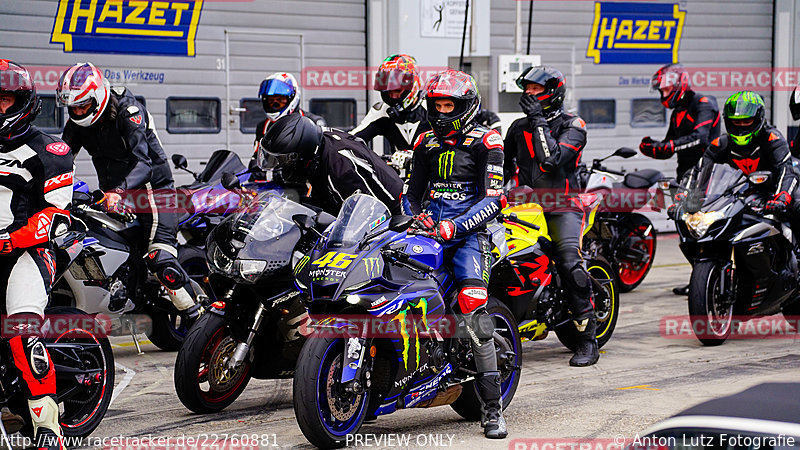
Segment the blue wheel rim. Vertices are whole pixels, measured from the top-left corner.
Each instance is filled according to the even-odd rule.
[[[334,348],[341,343],[340,338],[331,342],[326,349],[318,369],[316,390],[317,396],[317,404],[319,412],[319,417],[326,430],[332,435],[338,437],[343,437],[357,430],[360,425],[360,419],[363,415],[368,402],[366,393],[363,394],[358,410],[351,418],[344,422],[340,422],[331,415],[327,399],[327,374],[331,365],[335,363],[338,355],[334,355],[330,360],[328,356]]]

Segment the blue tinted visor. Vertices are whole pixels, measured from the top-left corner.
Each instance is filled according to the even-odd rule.
[[[285,82],[274,78],[269,80],[265,80],[260,84],[259,95],[261,97],[272,96],[276,95],[290,97],[294,96],[294,87]]]

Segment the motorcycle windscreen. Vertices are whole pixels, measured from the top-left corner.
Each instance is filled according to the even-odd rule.
[[[391,215],[386,206],[376,198],[363,194],[354,194],[345,200],[334,224],[326,244],[326,248],[336,248],[351,247],[357,244],[367,235],[389,219]]]
[[[705,199],[703,203],[704,208],[713,204],[721,197],[736,191],[742,190],[747,187],[747,183],[744,183],[745,179],[745,175],[738,169],[726,164],[715,164],[711,170],[711,173],[703,196]]]
[[[228,236],[214,237],[214,245],[226,245],[225,253],[232,259],[259,261],[266,261],[266,272],[279,269],[290,263],[295,245],[302,234],[292,219],[295,215],[315,216],[314,210],[287,199],[271,191],[261,192],[251,205],[241,205],[239,211],[219,225],[217,230],[229,230]]]

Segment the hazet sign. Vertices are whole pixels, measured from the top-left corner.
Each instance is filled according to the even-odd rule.
[[[616,3],[596,2],[594,20],[586,56],[594,59],[594,64],[658,64],[677,63],[679,46],[686,13],[680,9],[678,4],[655,4],[647,2],[635,3]]]
[[[195,37],[204,0],[159,1],[141,0],[59,0],[50,43],[62,43],[64,52],[85,52],[195,56]]]

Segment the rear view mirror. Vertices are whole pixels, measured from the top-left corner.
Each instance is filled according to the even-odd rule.
[[[620,147],[614,152],[613,156],[618,156],[624,158],[629,158],[635,156],[638,152],[628,147]]]
[[[404,215],[396,215],[392,216],[389,222],[389,229],[394,232],[401,232],[407,230],[410,226],[413,220],[413,217]]]
[[[171,158],[172,161],[176,169],[183,169],[187,168],[188,164],[186,157],[180,154],[173,154]]]
[[[221,183],[224,188],[230,191],[235,191],[241,189],[241,184],[238,178],[233,174],[229,172],[224,172],[221,178]]]

